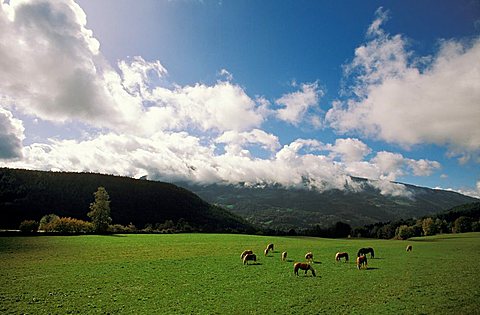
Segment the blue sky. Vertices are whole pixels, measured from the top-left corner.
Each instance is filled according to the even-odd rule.
[[[0,166],[69,171],[90,171],[170,181],[273,183],[300,185],[307,179],[316,189],[362,189],[348,182],[349,176],[367,177],[385,194],[409,196],[405,188],[390,181],[455,190],[475,196],[480,196],[480,4],[476,1],[278,1],[104,1],[52,2],[44,1],[4,1],[0,15],[0,77]]]

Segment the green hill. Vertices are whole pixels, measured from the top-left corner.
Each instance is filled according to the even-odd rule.
[[[209,232],[218,231],[234,231],[243,232],[253,230],[252,226],[240,217],[218,207],[209,204],[190,191],[169,183],[148,181],[116,176],[87,173],[53,172],[0,168],[0,228],[18,228],[20,222],[26,219],[39,220],[42,216],[52,213],[62,216],[88,220],[87,214],[90,205],[94,200],[93,194],[99,186],[105,187],[111,199],[111,216],[114,223],[126,225],[132,223],[141,229],[147,224],[163,223],[167,220],[177,221],[182,219],[190,224],[195,229]]]
[[[276,185],[272,185],[259,188],[240,185],[194,185],[186,183],[177,184],[192,191],[208,202],[222,206],[243,217],[252,223],[268,228],[287,230],[291,228],[309,228],[315,225],[328,227],[339,221],[345,222],[353,226],[359,226],[379,222],[394,221],[402,219],[432,215],[459,205],[476,202],[480,200],[454,192],[407,185],[406,189],[411,193],[411,198],[387,195],[382,195],[379,190],[368,184],[366,179],[352,178],[356,182],[363,185],[361,191],[331,189],[323,192],[312,189],[291,189]]]

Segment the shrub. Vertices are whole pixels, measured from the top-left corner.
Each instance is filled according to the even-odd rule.
[[[54,214],[49,214],[44,216],[43,216],[40,221],[39,228],[40,230],[44,230],[46,232],[50,232],[52,231],[51,224],[52,223],[60,218],[56,215]]]
[[[21,222],[19,226],[20,231],[24,233],[33,233],[38,231],[39,226],[39,222],[32,220],[25,220]]]
[[[88,233],[93,231],[93,223],[77,219],[68,217],[62,217],[52,222],[48,226],[48,230],[52,232],[64,233],[67,234]]]

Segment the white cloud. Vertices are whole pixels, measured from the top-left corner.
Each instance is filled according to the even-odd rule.
[[[229,154],[235,155],[240,154],[244,151],[246,145],[251,145],[258,144],[264,149],[272,152],[279,148],[280,144],[277,136],[269,134],[262,130],[254,129],[250,132],[246,132],[226,131],[214,141],[217,143],[226,143],[225,151]]]
[[[445,190],[454,192],[458,193],[475,198],[476,198],[480,199],[480,180],[476,182],[476,186],[473,188],[469,188],[455,189],[451,188],[435,187],[435,189]]]
[[[359,140],[350,138],[342,139],[336,139],[336,140],[334,145],[327,145],[326,149],[330,150],[336,156],[340,156],[341,159],[348,162],[361,161],[367,155],[372,151],[366,144]]]
[[[350,189],[357,191],[363,187],[351,181],[350,176],[358,176],[372,179],[369,183],[383,194],[410,197],[405,185],[389,183],[401,174],[410,174],[409,165],[415,161],[396,154],[381,151],[371,160],[356,161],[356,159],[336,161],[330,150],[323,154],[326,148],[339,149],[334,145],[325,145],[314,139],[298,139],[279,149],[277,137],[260,130],[242,133],[226,132],[216,139],[210,141],[181,132],[158,132],[148,137],[111,133],[103,134],[88,140],[51,140],[44,144],[32,144],[23,149],[23,159],[7,163],[11,167],[53,170],[88,171],[139,177],[147,174],[150,179],[173,181],[183,180],[201,183],[225,183],[270,184],[277,183],[289,187],[307,187],[321,191],[332,189]],[[248,144],[258,144],[275,153],[267,158],[260,158],[241,153]],[[232,147],[224,153],[218,153],[215,146],[219,143],[224,143]]]
[[[193,129],[203,131],[246,131],[260,126],[264,119],[263,114],[268,114],[265,106],[250,98],[240,86],[227,82],[220,81],[211,86],[200,84],[167,88],[160,86],[167,72],[159,61],[147,61],[138,56],[117,62],[119,72],[109,65],[99,51],[99,44],[90,30],[86,29],[86,15],[74,1],[12,1],[8,4],[2,3],[0,14],[0,77],[0,107],[14,107],[19,111],[45,120],[64,123],[75,121],[80,121],[94,127],[146,135],[165,130]],[[221,72],[228,77],[229,73],[225,70]]]
[[[233,76],[229,71],[225,69],[221,69],[218,74],[220,76],[224,77],[227,81],[231,81],[233,80]]]
[[[12,114],[8,111],[0,108],[0,159],[7,159],[22,158],[22,141],[25,137],[24,136],[24,128],[22,122],[19,120],[14,118]]]
[[[122,74],[122,84],[126,91],[133,95],[141,95],[147,93],[151,79],[160,78],[166,75],[167,71],[158,60],[153,62],[148,62],[139,56],[134,56],[130,62],[122,60],[117,63]]]
[[[391,36],[379,28],[387,15],[381,9],[377,14],[377,18],[370,27],[369,32],[373,39],[355,50],[355,58],[346,68],[346,74],[352,76],[353,84],[349,87],[355,96],[345,101],[336,101],[326,115],[326,121],[334,128],[343,133],[350,132],[357,132],[363,135],[406,146],[427,143],[447,146],[450,150],[459,153],[478,152],[480,148],[480,129],[478,125],[480,116],[480,39],[470,42],[442,41],[437,54],[423,59],[431,61],[425,66],[420,66],[418,60],[412,57],[413,53],[407,50],[405,40],[399,35]]]
[[[382,195],[387,195],[397,197],[413,198],[414,194],[410,191],[408,189],[405,185],[397,183],[392,182],[387,180],[376,180],[372,181],[369,181],[369,184],[373,187],[379,190]]]
[[[257,110],[257,103],[249,97],[241,87],[227,82],[219,82],[212,86],[197,84],[193,86],[177,87],[173,90],[159,87],[153,89],[150,101],[157,103],[156,111],[160,112],[165,111],[169,114],[161,116],[156,119],[156,123],[163,124],[168,123],[168,117],[176,121],[176,125],[170,127],[183,129],[190,127],[205,131],[211,130],[222,131],[230,130],[239,131],[245,131],[260,126],[264,119],[261,112]],[[147,114],[147,119],[150,119],[149,115],[155,112],[151,110]]]
[[[86,120],[99,121],[117,116],[115,109],[99,78],[95,61],[98,57],[99,43],[86,28],[86,16],[80,7],[72,1],[49,2],[45,1],[10,1],[9,5],[2,2],[0,13],[0,23],[2,31],[0,33],[0,66],[0,93],[9,100],[13,100],[15,104],[7,104],[3,101],[3,106],[15,106],[23,111],[45,119],[65,121],[73,116]]]
[[[275,101],[276,104],[283,107],[276,111],[276,115],[278,119],[285,121],[294,125],[299,124],[310,107],[317,105],[321,96],[323,96],[323,92],[319,88],[317,82],[308,84],[306,83],[301,85],[301,90],[284,95]]]

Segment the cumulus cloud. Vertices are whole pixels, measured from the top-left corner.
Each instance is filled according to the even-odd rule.
[[[326,149],[330,150],[334,156],[339,156],[343,160],[348,162],[361,161],[367,154],[371,153],[371,149],[367,145],[361,141],[357,139],[348,138],[346,139],[341,139],[336,139],[336,140],[334,145],[327,145]]]
[[[120,70],[122,74],[122,84],[126,91],[135,96],[141,95],[147,93],[151,82],[154,79],[163,77],[168,73],[158,60],[149,63],[139,56],[134,56],[131,61],[120,60],[118,64]]]
[[[25,137],[24,136],[24,128],[22,122],[19,120],[14,118],[12,114],[8,111],[0,108],[0,159],[11,159],[18,158],[22,157],[22,141]]]
[[[264,130],[254,129],[250,132],[246,132],[226,131],[214,141],[217,143],[222,143],[226,144],[225,151],[232,155],[241,154],[245,152],[249,155],[249,152],[245,150],[245,145],[260,145],[262,148],[271,152],[275,151],[280,146],[278,137],[274,135],[266,133]]]
[[[345,139],[334,144],[325,144],[313,139],[298,139],[280,148],[277,137],[260,130],[249,132],[226,132],[214,140],[210,141],[182,132],[159,132],[149,137],[111,133],[103,134],[88,140],[51,140],[47,143],[30,145],[24,148],[24,159],[13,162],[9,162],[10,166],[36,169],[59,170],[88,171],[139,177],[147,174],[150,179],[170,181],[190,181],[198,183],[225,183],[236,184],[240,182],[250,185],[281,184],[287,187],[307,188],[322,191],[333,189],[359,191],[365,185],[370,185],[386,195],[411,197],[411,194],[404,185],[391,182],[399,176],[408,174],[416,176],[422,175],[411,167],[411,163],[418,163],[423,170],[425,161],[416,161],[390,152],[380,152],[370,159],[345,159],[337,162],[336,157],[339,147],[346,147],[349,143],[354,147],[360,147],[365,152],[370,152],[369,148],[355,139]],[[257,144],[272,152],[271,157],[261,158],[251,155],[244,147],[253,144]],[[367,184],[360,184],[351,180],[351,176],[365,177],[370,179]],[[228,148],[222,153],[217,151],[217,144],[225,144]],[[356,153],[356,157],[362,156]]]
[[[276,104],[282,107],[276,111],[276,117],[279,119],[295,125],[299,124],[303,119],[305,114],[310,107],[317,105],[321,96],[323,96],[323,91],[319,90],[318,83],[309,83],[311,84],[306,83],[301,85],[301,89],[298,91],[286,94],[275,101]]]
[[[147,110],[146,118],[160,124],[168,123],[172,129],[184,129],[190,127],[200,130],[205,131],[211,130],[220,131],[232,130],[237,131],[245,131],[260,126],[264,119],[257,103],[245,93],[245,92],[240,86],[227,82],[219,82],[211,87],[200,83],[193,86],[176,87],[174,90],[160,87],[153,89],[149,100],[156,103],[156,107]],[[169,122],[171,119],[174,123]]]
[[[480,129],[478,125],[480,116],[480,39],[462,42],[451,40],[442,41],[436,54],[422,59],[413,57],[415,53],[408,51],[406,40],[400,35],[391,36],[380,27],[388,15],[380,9],[367,34],[373,39],[356,49],[353,61],[344,68],[351,84],[349,88],[353,95],[349,99],[335,101],[326,115],[326,122],[341,133],[356,132],[364,136],[371,137],[406,146],[428,143],[446,146],[455,154],[480,152]]]
[[[65,121],[74,116],[82,119],[96,121],[110,117],[109,122],[117,113],[99,78],[94,60],[98,57],[99,44],[86,27],[86,16],[82,9],[72,1],[49,2],[45,1],[12,1],[8,4],[2,2],[0,9],[0,23],[2,31],[0,35],[0,74],[2,78],[0,82],[0,93],[9,100],[13,100],[15,104],[2,104],[9,107],[13,105],[26,112],[48,120]]]
[[[260,126],[267,111],[263,103],[258,103],[247,95],[242,87],[230,82],[234,78],[224,69],[220,73],[230,81],[220,81],[212,85],[198,84],[187,86],[162,87],[162,82],[168,72],[158,60],[148,61],[138,56],[125,60],[119,60],[116,69],[108,64],[100,53],[98,42],[86,27],[86,15],[74,1],[12,1],[8,4],[1,2],[0,23],[2,30],[0,34],[0,105],[5,108],[14,107],[20,111],[49,121],[60,122],[81,121],[91,126],[145,135],[162,130],[177,130],[187,128],[204,131],[214,130],[220,133],[227,130],[244,131]]]

